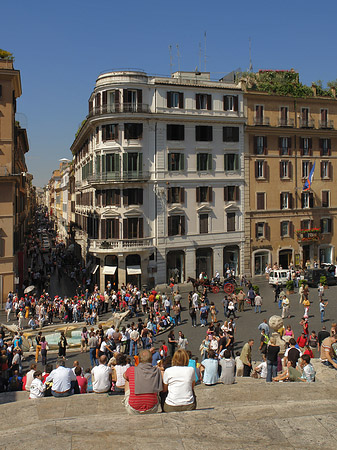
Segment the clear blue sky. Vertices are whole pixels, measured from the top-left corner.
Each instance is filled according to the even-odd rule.
[[[65,157],[71,158],[70,148],[77,128],[88,112],[87,102],[98,74],[103,71],[119,68],[142,68],[146,73],[168,75],[170,70],[168,45],[173,45],[174,70],[178,69],[175,47],[179,44],[181,59],[180,70],[194,70],[199,63],[199,41],[203,47],[204,32],[207,31],[207,69],[214,79],[239,67],[246,70],[249,64],[248,39],[252,38],[252,56],[254,69],[295,69],[300,72],[301,81],[307,84],[319,79],[326,82],[337,78],[336,38],[337,32],[336,21],[337,5],[335,1],[327,0],[322,4],[312,1],[285,0],[281,2],[267,1],[228,1],[174,0],[168,1],[153,0],[118,2],[114,1],[64,0],[53,2],[46,0],[1,0],[0,48],[13,52],[15,57],[15,68],[21,71],[23,94],[18,101],[19,120],[27,128],[30,146],[27,161],[29,170],[34,176],[34,185],[43,186],[50,178],[52,170],[58,167],[59,159]]]

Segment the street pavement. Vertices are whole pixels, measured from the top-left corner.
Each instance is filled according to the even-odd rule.
[[[244,312],[237,313],[235,341],[235,351],[239,351],[249,338],[255,339],[252,356],[254,360],[259,361],[261,357],[258,350],[260,334],[257,327],[265,317],[268,321],[273,314],[280,315],[281,312],[274,300],[273,289],[263,277],[251,279],[253,285],[258,285],[263,299],[262,313],[255,313],[253,308],[246,304]],[[194,356],[200,357],[199,347],[206,334],[207,327],[200,327],[199,318],[197,328],[191,327],[191,321],[188,311],[188,293],[191,289],[191,284],[180,285],[183,310],[181,315],[183,323],[175,328],[175,336],[178,337],[178,331],[182,331],[188,340],[188,348]],[[299,303],[298,289],[295,293],[290,295],[290,319],[284,319],[285,326],[290,324],[297,338],[303,329],[299,323],[303,315],[304,309]],[[316,288],[311,288],[309,295],[311,303],[309,311],[309,331],[320,331],[322,326],[320,319],[318,294]],[[50,294],[54,296],[58,294],[73,296],[76,285],[67,277],[62,277],[60,284],[55,273],[51,279]],[[337,292],[337,287],[333,286],[325,291],[325,296],[329,303],[326,309],[326,316],[324,324],[329,331],[331,323],[337,321],[337,303],[335,299]],[[89,353],[82,353],[78,351],[68,351],[68,365],[71,366],[74,360],[78,360],[84,369],[90,366]],[[213,301],[219,311],[218,319],[222,324],[225,319],[221,302],[223,298],[223,291],[217,294],[209,293],[209,302]],[[156,345],[160,345],[161,341],[167,341],[168,331],[156,337]],[[49,351],[48,361],[55,365],[57,354]],[[27,357],[24,368],[28,366],[34,359],[32,355]],[[100,317],[102,321],[108,318],[110,314],[106,314]],[[125,322],[138,321],[137,316]],[[3,311],[0,316],[3,323],[5,320]],[[138,316],[144,320],[144,315]],[[248,288],[244,288],[245,293]]]

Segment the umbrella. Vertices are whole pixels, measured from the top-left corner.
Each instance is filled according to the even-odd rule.
[[[26,294],[34,290],[35,288],[35,286],[33,285],[29,286],[24,290],[25,295]]]

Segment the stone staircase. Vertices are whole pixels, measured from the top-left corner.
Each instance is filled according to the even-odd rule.
[[[161,414],[142,416],[127,415],[122,404],[122,396],[115,396],[89,394],[57,399],[53,398],[29,400],[26,392],[0,394],[0,409],[2,428],[0,448],[5,449],[100,449],[191,449],[257,449],[263,447],[267,449],[336,449],[336,441],[334,431],[337,421],[337,371],[323,367],[319,362],[314,361],[317,371],[317,382],[312,384],[300,383],[267,383],[263,380],[244,378],[238,378],[237,383],[230,386],[219,385],[208,387],[201,385],[196,387],[197,403],[197,410],[192,412]]]

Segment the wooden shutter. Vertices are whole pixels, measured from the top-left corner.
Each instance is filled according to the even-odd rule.
[[[310,229],[313,229],[314,225],[314,221],[312,220],[310,220]]]
[[[129,190],[127,189],[123,189],[123,205],[128,206],[129,204]]]
[[[283,197],[283,193],[280,193],[280,209],[283,209],[283,201],[282,203]]]
[[[234,96],[233,98],[233,102],[234,110],[235,111],[237,112],[238,110],[238,96]]]
[[[128,239],[128,219],[123,219],[123,239]]]
[[[172,236],[172,218],[170,215],[168,218],[168,236]]]
[[[96,108],[100,108],[101,100],[101,95],[102,94],[98,93],[95,98],[95,106]]]
[[[211,203],[212,201],[212,187],[208,187],[207,192],[207,201]]]
[[[107,206],[107,201],[106,190],[103,190],[102,193],[102,206],[105,207]]]
[[[200,187],[197,187],[196,190],[196,202],[199,203],[200,203]]]
[[[300,140],[300,152],[301,156],[303,156],[304,142],[304,138],[301,137]]]
[[[138,173],[142,173],[143,166],[143,162],[142,158],[143,154],[142,153],[138,153],[137,163],[137,167]]]
[[[257,154],[257,136],[254,136],[254,154]]]
[[[179,108],[182,109],[184,108],[184,95],[183,93],[179,93]]]
[[[293,173],[292,166],[292,162],[290,161],[288,161],[288,176],[291,180],[292,178],[292,171]]]
[[[120,206],[121,204],[121,190],[119,189],[115,189],[115,202],[116,206]]]
[[[328,156],[331,156],[331,139],[329,139],[331,138],[327,139],[328,151]]]
[[[137,102],[138,106],[142,105],[142,91],[143,90],[139,89],[137,91]]]
[[[281,157],[282,153],[282,139],[284,138],[280,137],[278,138],[279,144],[279,154]]]
[[[323,180],[324,172],[324,163],[326,162],[322,161],[321,160],[320,167],[320,175]]]
[[[328,222],[328,232],[331,233],[332,231],[332,220],[333,219],[329,218],[327,224]]]
[[[180,187],[180,193],[179,191],[180,199],[180,203],[183,204],[184,204],[185,200],[185,191],[183,187]]]
[[[180,229],[181,233],[179,234],[184,235],[186,234],[185,225],[185,216],[183,215],[181,216],[180,217]]]
[[[208,141],[212,141],[213,139],[212,134],[213,128],[212,126],[208,126],[207,129],[207,139]]]
[[[211,95],[207,95],[207,110],[211,110],[212,108],[212,97]]]
[[[106,219],[101,219],[101,239],[105,239],[106,237]]]
[[[212,155],[213,154],[209,153],[207,159],[208,157],[207,165],[208,165],[207,169],[210,170],[212,170]]]
[[[138,204],[142,205],[143,203],[143,190],[144,189],[140,188],[138,190],[138,196],[137,194],[138,200]]]
[[[172,202],[172,188],[167,188],[167,203],[171,204]]]
[[[123,104],[126,105],[124,104],[128,103],[128,91],[127,89],[123,89]]]
[[[266,156],[267,152],[267,138],[265,135],[263,138],[263,143],[264,153]]]
[[[283,237],[283,233],[282,235],[283,231],[283,227],[282,229],[283,222],[281,220],[280,225],[280,236]]]
[[[262,210],[265,209],[264,206],[264,193],[257,193],[257,208],[258,210]]]
[[[184,155],[183,153],[179,153],[180,157],[179,155],[179,168],[182,172],[184,169]]]
[[[119,112],[120,108],[120,94],[119,90],[115,90],[115,112]]]
[[[283,168],[282,162],[281,160],[279,164],[280,174],[280,178],[283,178],[284,177]]]
[[[93,100],[89,101],[89,114],[92,113],[93,109],[93,101],[91,101]]]
[[[292,146],[291,137],[289,137],[287,138],[288,148],[288,155],[291,156],[292,152]]]
[[[107,91],[103,91],[102,96],[102,102],[103,108],[103,112],[106,112],[107,98]]]
[[[258,178],[258,162],[256,159],[255,164],[255,178]]]
[[[235,142],[239,142],[239,127],[233,127],[232,130],[233,141]]]
[[[240,201],[240,188],[239,186],[235,186],[234,193],[234,200],[236,201]]]
[[[265,223],[265,238],[268,240],[270,240],[271,235],[270,234],[270,226],[267,224],[269,223]]]
[[[119,239],[119,219],[113,219],[113,236],[115,239]]]
[[[288,202],[288,206],[291,210],[293,207],[293,197],[292,193],[289,193]]]
[[[138,221],[138,236],[136,237],[141,238],[143,238],[143,233],[144,235],[143,230],[144,222],[143,218],[139,218]]]
[[[309,194],[309,207],[312,208],[313,208],[314,204],[314,201],[313,194],[311,191]]]
[[[309,148],[309,155],[312,156],[312,138],[309,138],[308,142]]]
[[[329,160],[328,165],[328,176],[331,181],[333,177],[333,169],[332,164]]]
[[[322,205],[323,207],[327,207],[328,205],[328,191],[322,191]]]
[[[179,127],[178,125],[178,134],[179,140],[184,140],[184,125],[180,125]]]
[[[323,139],[320,138],[319,140],[320,156],[323,156]]]
[[[304,206],[304,194],[302,191],[301,196],[301,207],[303,210]],[[303,226],[300,227],[303,228]]]
[[[107,140],[106,125],[102,125],[102,141],[106,141]]]
[[[228,187],[229,186],[225,186],[224,189],[224,201],[228,201],[229,196]]]
[[[172,95],[171,91],[168,91],[167,94],[167,107],[170,108],[172,107]]]
[[[196,94],[196,109],[200,109],[200,94]]]
[[[228,111],[229,107],[229,105],[228,96],[224,96],[224,110],[227,111]]]
[[[264,161],[263,164],[263,177],[264,179],[268,179],[269,177],[269,170],[268,166],[267,161]]]
[[[294,226],[293,222],[289,221],[289,234],[290,238],[294,239],[292,238],[294,238]]]

